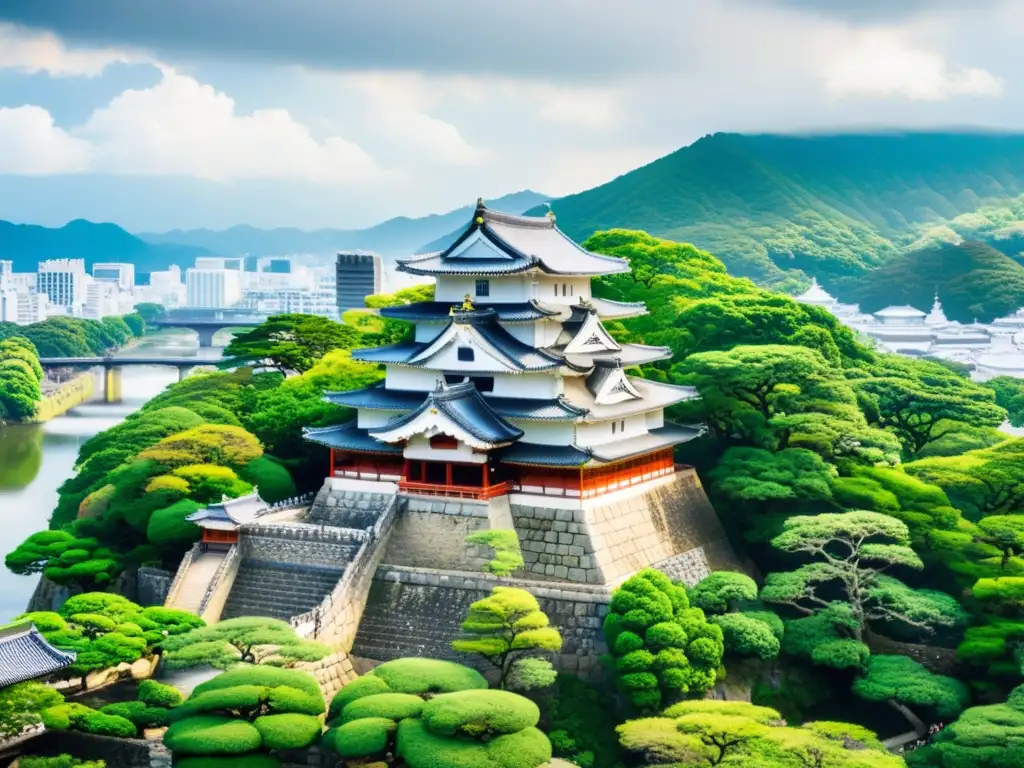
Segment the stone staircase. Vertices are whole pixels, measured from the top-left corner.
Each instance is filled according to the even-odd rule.
[[[320,603],[333,589],[343,574],[343,569],[262,561],[247,558],[243,560],[224,608],[221,619],[243,616],[261,616],[286,620],[310,610]]]
[[[198,614],[208,587],[219,567],[227,555],[227,551],[208,551],[193,560],[185,574],[184,579],[168,607],[187,611]]]

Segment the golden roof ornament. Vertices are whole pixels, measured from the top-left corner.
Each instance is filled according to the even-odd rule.
[[[549,209],[546,215],[549,220],[553,222],[556,220],[556,216],[553,210],[549,208]]]
[[[474,308],[471,295],[467,293],[464,297],[464,300],[462,306],[462,310],[467,311],[472,311]]]

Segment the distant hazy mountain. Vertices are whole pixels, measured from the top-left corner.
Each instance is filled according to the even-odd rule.
[[[475,207],[471,204],[445,214],[436,214],[420,218],[397,217],[363,230],[324,229],[309,231],[292,228],[261,229],[246,225],[219,231],[205,229],[193,230],[175,230],[163,233],[139,233],[139,237],[151,243],[174,243],[200,247],[224,256],[250,255],[257,256],[303,253],[334,254],[337,250],[352,249],[373,250],[388,258],[409,255],[419,250],[424,244],[444,236],[467,221]],[[489,205],[502,210],[521,213],[550,198],[546,195],[526,190],[488,201]]]
[[[802,136],[715,134],[601,186],[551,202],[561,229],[582,240],[597,230],[619,227],[645,230],[656,235],[696,244],[723,259],[732,274],[750,277],[762,283],[794,286],[797,268],[827,281],[878,266],[940,224],[959,232],[956,221],[963,223],[978,209],[1024,193],[1024,134],[895,132],[857,135]]]
[[[129,262],[135,264],[137,273],[166,269],[171,263],[189,267],[196,257],[210,254],[204,248],[170,243],[164,244],[147,243],[114,224],[75,220],[58,229],[0,221],[0,259],[13,259],[15,271],[35,271],[39,261],[54,258],[84,258],[89,268],[96,262]]]

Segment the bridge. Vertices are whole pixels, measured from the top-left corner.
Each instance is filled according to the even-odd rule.
[[[243,317],[236,315],[227,315],[223,317],[216,317],[189,315],[179,315],[169,313],[160,317],[147,321],[147,327],[168,328],[185,328],[195,331],[198,335],[200,347],[212,347],[214,335],[221,330],[231,328],[251,328],[259,325],[266,320],[267,316],[255,316]]]
[[[201,366],[215,366],[220,362],[220,358],[208,359],[198,357],[132,356],[120,357],[107,356],[103,357],[46,357],[38,359],[43,368],[61,368],[65,367],[86,368],[102,367],[104,371],[104,400],[108,403],[117,403],[122,401],[122,389],[121,368],[129,366],[167,366],[177,368],[179,381],[185,378],[191,369]]]

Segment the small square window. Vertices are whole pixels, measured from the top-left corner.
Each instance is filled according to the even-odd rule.
[[[485,279],[479,279],[475,281],[475,295],[478,297],[485,297],[489,296],[489,280]]]
[[[469,347],[459,347],[457,351],[457,358],[459,361],[470,362],[474,361],[474,350]]]

